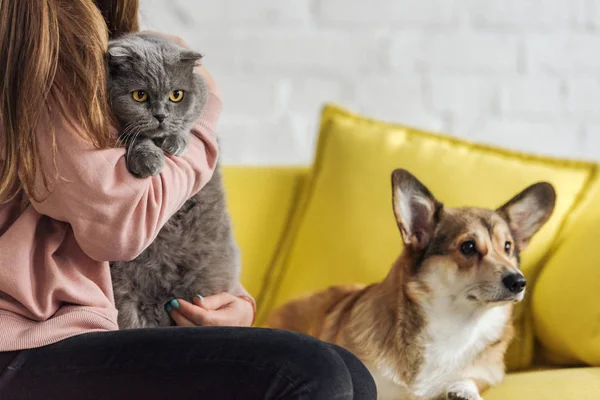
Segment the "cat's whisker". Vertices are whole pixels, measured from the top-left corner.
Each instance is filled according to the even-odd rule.
[[[119,136],[117,137],[115,145],[117,147],[125,146],[126,144],[126,137],[134,128],[135,130],[135,121],[133,121],[128,123],[124,126],[123,130]]]
[[[130,141],[126,151],[126,164],[129,165],[130,159],[130,153],[129,149],[133,146],[135,142],[139,137],[143,131],[141,130],[137,130],[133,135],[131,140]]]

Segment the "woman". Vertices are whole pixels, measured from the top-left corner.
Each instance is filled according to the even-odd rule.
[[[0,399],[201,399],[375,399],[375,387],[367,370],[354,356],[339,348],[297,334],[249,328],[254,316],[253,300],[247,296],[216,295],[194,303],[174,302],[171,316],[181,328],[118,331],[108,261],[133,259],[151,242],[167,219],[210,179],[218,154],[213,131],[221,108],[218,88],[205,69],[198,70],[208,80],[211,93],[205,112],[194,129],[185,157],[168,159],[161,176],[137,180],[126,171],[123,149],[112,148],[116,135],[109,123],[104,58],[108,37],[137,30],[138,0],[0,0],[0,156],[2,160],[0,178]]]

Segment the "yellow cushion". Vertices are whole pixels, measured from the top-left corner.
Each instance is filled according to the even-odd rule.
[[[269,287],[259,322],[263,320],[268,310],[296,296],[337,284],[353,282],[374,282],[382,279],[401,250],[401,238],[392,212],[390,175],[393,169],[400,167],[411,171],[447,206],[467,205],[496,208],[530,184],[542,180],[551,181],[557,189],[558,199],[554,215],[534,239],[522,258],[523,269],[531,285],[538,266],[552,242],[563,220],[590,174],[591,164],[570,162],[530,156],[473,144],[464,141],[367,119],[329,105],[324,112],[315,164],[287,239],[272,272],[275,277]],[[529,319],[519,309],[518,318],[519,337],[511,351],[511,368],[524,368],[531,364],[533,340]]]
[[[557,247],[540,275],[533,297],[533,311],[536,333],[540,341],[548,351],[547,356],[554,361],[562,359],[565,363],[580,362],[600,366],[600,253],[598,249],[600,245],[600,176],[590,184],[589,190],[572,216],[572,221],[561,235]]]
[[[246,289],[258,300],[266,278],[266,273],[289,221],[290,212],[294,209],[294,205],[306,176],[306,169],[298,168],[233,167],[223,167],[223,181],[226,192],[236,240],[241,249],[242,263],[242,273],[241,280]]]
[[[600,399],[600,368],[583,368],[579,369],[567,369],[509,374],[505,380],[497,387],[490,389],[482,395],[486,400],[511,400],[516,399],[539,400],[595,400]]]

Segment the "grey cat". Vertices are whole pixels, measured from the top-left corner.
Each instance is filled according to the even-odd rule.
[[[197,294],[207,296],[225,291],[231,291],[238,282],[240,270],[239,252],[234,240],[218,165],[213,177],[207,185],[170,218],[151,245],[133,261],[110,263],[116,305],[119,312],[118,324],[121,329],[164,326],[174,324],[164,309],[165,303],[174,298],[192,299]],[[122,130],[122,139],[127,146],[126,163],[131,173],[142,178],[160,173],[164,164],[164,152],[177,156],[185,151],[191,127],[198,119],[207,99],[207,87],[202,77],[192,71],[201,54],[180,47],[168,39],[140,33],[125,36],[110,42],[108,51],[109,79],[108,89],[112,108]]]

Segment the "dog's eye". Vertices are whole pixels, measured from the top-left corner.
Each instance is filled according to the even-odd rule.
[[[505,244],[504,249],[505,247],[505,252],[508,254],[510,254],[512,247],[512,243],[508,241],[506,241]]]
[[[477,252],[476,245],[475,241],[471,240],[462,243],[460,247],[461,253],[466,256],[471,256],[473,255]]]

